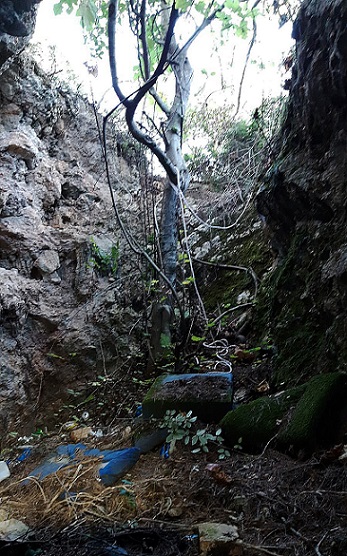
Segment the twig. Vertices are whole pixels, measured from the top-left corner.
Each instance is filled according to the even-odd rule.
[[[260,458],[265,455],[265,453],[269,446],[272,442],[274,440],[278,437],[278,431],[266,444],[263,450],[259,456],[257,457]]]
[[[290,529],[293,533],[294,534],[299,538],[306,542],[306,543],[310,545],[312,544],[310,540],[292,527],[290,527]]]
[[[251,193],[245,203],[241,213],[233,223],[227,226],[222,226],[209,224],[209,223],[201,218],[192,207],[182,191],[177,191],[183,198],[185,205],[189,211],[196,219],[201,224],[205,226],[209,229],[224,230],[228,230],[235,227],[239,222],[242,218],[247,209],[250,202],[254,195]]]
[[[251,53],[256,40],[257,32],[257,28],[256,19],[254,13],[252,13],[253,32],[252,36],[246,56],[245,62],[240,82],[237,101],[236,111],[233,118],[235,118],[239,111],[241,102],[241,97],[243,86],[246,71]],[[260,2],[260,0],[256,0],[251,9],[251,13],[255,9]]]
[[[259,280],[256,274],[253,270],[252,268],[244,267],[242,266],[225,264],[217,263],[209,261],[205,261],[201,259],[195,258],[193,258],[194,261],[201,264],[208,266],[211,266],[222,269],[229,270],[243,271],[249,273],[251,276],[254,282],[255,290],[254,294],[254,298],[256,298],[258,291],[258,280]]]
[[[179,195],[180,207],[184,234],[185,246],[185,250],[188,256],[190,269],[195,291],[200,307],[202,315],[207,324],[208,320],[203,300],[202,299],[200,293],[195,276],[194,268],[193,263],[191,252],[189,246],[187,228],[185,216],[184,212],[184,208],[183,199],[181,195]],[[177,187],[178,191],[182,192],[180,185],[180,176],[178,171],[178,183]]]
[[[249,548],[268,555],[269,556],[283,556],[279,554],[271,551],[258,545],[255,545],[248,543],[242,541],[240,544],[242,545],[240,546],[246,546],[244,547]]]
[[[216,324],[226,315],[234,311],[239,309],[252,307],[254,304],[250,302],[248,303],[246,303],[235,306],[231,308],[230,308],[221,314],[215,319],[210,323],[210,326],[214,326]]]
[[[316,551],[317,556],[323,556],[321,552],[320,551],[320,547],[323,541],[324,541],[328,534],[328,530],[327,532],[325,532],[321,539],[318,543],[315,548],[315,553]]]

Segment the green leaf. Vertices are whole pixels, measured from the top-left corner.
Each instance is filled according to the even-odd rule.
[[[51,352],[46,355],[49,357],[54,358],[62,360],[64,360],[64,358],[54,353]]]
[[[171,344],[170,337],[168,334],[162,333],[160,336],[160,345],[162,348],[166,348],[170,347]]]
[[[206,339],[205,337],[201,337],[193,335],[191,337],[191,341],[196,342],[200,342],[205,340]]]
[[[185,12],[189,8],[191,3],[190,0],[176,0],[176,8],[182,12]]]
[[[63,9],[62,3],[60,2],[56,4],[54,4],[53,9],[54,14],[56,15],[60,15],[62,13]]]
[[[233,12],[237,12],[239,10],[240,6],[239,0],[226,0],[225,3],[225,7],[233,11]]]
[[[82,25],[85,29],[90,30],[92,29],[95,23],[97,15],[97,9],[95,4],[93,0],[82,0],[76,13],[76,15],[81,16]]]
[[[93,400],[94,400],[94,395],[92,394],[90,394],[87,398],[80,403],[79,403],[77,407],[81,407],[79,406],[84,405],[88,403]]]
[[[182,285],[188,285],[194,282],[195,281],[194,277],[190,276],[189,277],[182,281]]]
[[[235,32],[236,36],[237,36],[244,39],[245,38],[247,37],[248,31],[248,27],[247,22],[244,18],[240,23],[240,25],[235,28]]]
[[[206,10],[206,4],[202,1],[200,1],[195,4],[195,8],[198,13],[205,14]]]

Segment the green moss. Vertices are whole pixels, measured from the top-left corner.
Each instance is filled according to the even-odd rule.
[[[246,213],[244,220],[240,223],[237,234],[226,232],[220,234],[221,245],[218,249],[218,259],[222,261],[223,265],[234,265],[251,269],[259,278],[272,262],[272,255],[267,241],[264,237],[263,230],[256,224],[259,220],[253,209]],[[223,269],[218,267],[209,269],[208,277],[205,283],[199,285],[207,310],[214,311],[217,307],[221,307],[226,304],[236,305],[238,295],[248,289],[253,295],[254,289],[254,282],[250,273],[244,271]]]
[[[338,429],[338,422],[340,413],[343,408],[347,408],[347,391],[346,387],[347,381],[347,375],[340,373],[330,373],[316,376],[309,382],[303,395],[297,404],[289,423],[285,429],[279,436],[278,440],[279,444],[286,447],[291,446],[295,449],[305,449],[310,451],[328,441],[332,442],[336,436]]]
[[[263,283],[259,295],[255,313],[255,332],[256,340],[260,341],[265,333],[271,336],[278,349],[278,357],[275,364],[273,381],[275,385],[294,385],[299,383],[320,371],[327,370],[333,370],[333,361],[328,360],[330,350],[329,341],[326,336],[326,330],[330,323],[322,308],[329,292],[324,290],[320,277],[321,270],[317,262],[317,258],[312,258],[311,252],[319,253],[319,245],[313,246],[306,233],[301,231],[294,235],[289,251],[285,258]]]
[[[238,271],[234,272],[227,271],[219,271],[218,276],[208,287],[202,291],[206,309],[213,312],[218,306],[222,307],[228,304],[236,305],[237,296],[244,291],[252,288],[252,281],[250,277],[247,273]]]
[[[223,430],[223,436],[228,445],[233,446],[238,443],[240,438],[242,438],[241,445],[247,451],[253,452],[261,450],[271,438],[277,434],[281,422],[286,412],[295,404],[305,391],[306,384],[287,391],[277,396],[260,398],[249,403],[241,406],[227,414],[220,423]]]

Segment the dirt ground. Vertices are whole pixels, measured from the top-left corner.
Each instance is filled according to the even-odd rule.
[[[160,454],[160,447],[142,456],[133,469],[113,487],[104,487],[97,479],[97,460],[86,459],[65,468],[42,481],[32,480],[26,485],[21,482],[40,461],[58,445],[69,442],[69,434],[60,423],[70,413],[59,414],[60,424],[58,429],[39,436],[30,442],[35,444],[34,456],[13,466],[11,477],[0,485],[1,508],[9,512],[10,516],[24,521],[34,532],[27,542],[0,542],[0,555],[47,556],[97,555],[134,556],[149,554],[164,556],[198,555],[197,524],[208,521],[236,525],[240,541],[239,552],[218,550],[218,555],[321,556],[345,556],[347,552],[347,487],[346,460],[339,459],[341,447],[313,454],[310,459],[299,461],[271,449],[271,444],[260,454],[246,454],[238,447],[231,450],[231,457],[218,461],[217,447],[211,445],[208,453],[192,453],[191,448],[178,441],[172,454],[167,459]],[[90,426],[103,430],[103,437],[87,439],[86,444],[106,449],[130,446],[138,425],[125,408],[129,406],[132,413],[148,386],[129,374],[127,403],[111,384],[103,384],[90,404],[76,405],[75,412],[89,411]],[[267,393],[270,368],[267,361],[234,365],[235,398],[242,402]],[[12,461],[18,452],[18,438],[12,438],[4,450]],[[97,410],[97,399],[104,401]],[[120,408],[117,413],[110,411],[115,407]]]

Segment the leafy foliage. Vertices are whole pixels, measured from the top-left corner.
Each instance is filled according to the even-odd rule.
[[[272,99],[264,99],[261,104],[254,112],[250,122],[234,119],[232,106],[209,108],[206,103],[199,108],[190,110],[187,116],[186,132],[187,142],[190,147],[189,152],[185,155],[193,181],[212,183],[218,191],[227,189],[229,185],[240,187],[243,192],[247,192],[253,180],[256,169],[261,158],[270,154],[272,146],[271,142],[281,122],[286,100],[282,97]]]
[[[176,0],[175,5],[181,17],[185,15],[191,24],[193,18],[201,24],[204,20],[217,19],[222,23],[222,31],[233,28],[237,36],[243,37],[247,36],[248,28],[248,22],[251,16],[255,15],[256,11],[248,8],[248,3],[237,0],[232,0],[208,2],[203,0],[193,3],[189,0]],[[105,38],[108,9],[108,0],[59,0],[54,6],[54,12],[57,16],[65,11],[69,14],[74,13],[80,19],[81,25],[94,48],[95,56],[101,56],[106,48]],[[146,4],[145,22],[148,36],[147,40],[151,65],[150,70],[152,71],[158,62],[162,49],[163,27],[161,20],[162,5],[160,1],[150,0]],[[135,36],[139,38],[142,32],[138,16],[144,3],[139,0],[132,2],[122,0],[119,4],[119,16],[128,15],[131,30]],[[139,65],[134,68],[138,77],[144,77],[146,73],[143,61],[143,52],[139,49]]]
[[[218,456],[220,460],[230,456],[230,452],[222,445],[224,441],[221,435],[222,430],[219,428],[213,433],[209,431],[207,427],[194,431],[194,426],[198,418],[192,415],[192,411],[188,411],[187,413],[177,412],[174,410],[168,410],[165,415],[161,426],[168,429],[168,434],[166,440],[170,445],[170,453],[174,452],[175,446],[177,441],[183,441],[185,445],[191,445],[191,449],[192,453],[209,452],[209,444],[213,443],[218,446]]]
[[[115,276],[117,272],[120,252],[119,251],[119,242],[111,247],[109,251],[106,252],[101,249],[93,238],[91,238],[91,249],[92,253],[89,261],[89,265],[99,271],[101,275],[108,275]]]

